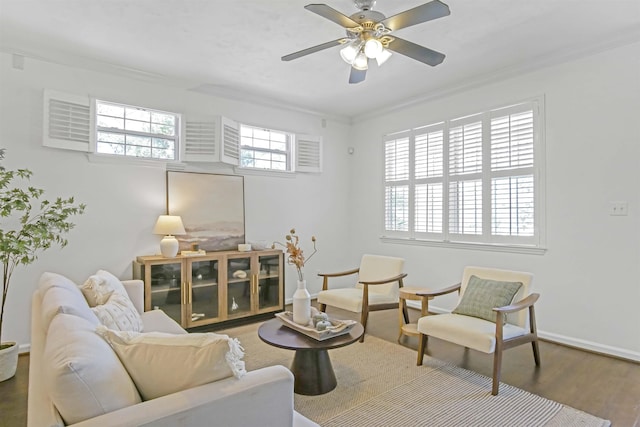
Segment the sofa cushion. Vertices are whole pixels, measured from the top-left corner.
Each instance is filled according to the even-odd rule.
[[[141,402],[141,398],[133,382],[115,353],[105,341],[95,333],[95,325],[79,317],[60,313],[51,320],[42,360],[44,381],[50,397],[66,424],[73,424],[87,419]]]
[[[63,288],[67,289],[72,292],[80,292],[76,284],[72,281],[66,277],[59,274],[48,272],[44,272],[41,276],[38,283],[38,288],[43,297],[49,289],[54,288]]]
[[[233,376],[239,378],[246,373],[244,363],[241,358],[245,355],[237,339],[232,339],[227,336],[213,333],[197,333],[176,335],[158,332],[141,333],[111,330],[99,325],[96,331],[110,343],[131,376],[143,399],[147,400]]]
[[[42,305],[41,316],[43,329],[47,331],[54,317],[61,313],[77,316],[86,320],[96,327],[100,322],[89,306],[81,293],[77,289],[73,290],[63,287],[52,286],[46,290],[42,298]]]
[[[505,306],[511,303],[514,297],[522,286],[522,282],[505,282],[478,278],[477,276],[472,275],[469,280],[466,288],[458,305],[451,313],[476,317],[495,323],[496,319],[496,313],[493,308]]]
[[[90,308],[102,324],[108,328],[123,331],[132,331],[141,332],[143,329],[143,323],[139,313],[135,308],[129,297],[116,292],[112,292],[110,297],[106,303]]]

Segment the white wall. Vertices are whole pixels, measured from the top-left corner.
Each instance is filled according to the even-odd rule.
[[[150,233],[157,215],[164,211],[164,170],[126,165],[89,163],[83,154],[42,148],[42,89],[47,88],[161,109],[220,114],[253,124],[324,136],[325,172],[320,175],[298,175],[295,179],[254,176],[245,177],[246,232],[248,240],[280,240],[292,225],[304,236],[316,234],[320,251],[308,265],[307,276],[313,294],[320,288],[315,271],[339,271],[356,265],[362,252],[381,253],[405,257],[409,285],[440,286],[457,282],[465,265],[475,264],[535,272],[535,287],[542,295],[537,307],[540,335],[559,341],[640,361],[640,283],[640,126],[640,44],[634,44],[413,106],[349,126],[329,119],[324,129],[319,116],[206,96],[170,87],[26,59],[24,71],[12,68],[10,55],[0,54],[0,147],[7,148],[6,168],[28,167],[34,171],[33,184],[45,189],[48,197],[72,195],[89,206],[69,236],[69,247],[44,252],[36,263],[16,270],[8,299],[3,339],[20,341],[25,349],[29,341],[29,298],[42,271],[56,271],[80,282],[101,267],[112,271],[123,279],[131,277],[131,262],[137,255],[156,253],[160,237]],[[537,96],[546,95],[546,233],[548,250],[543,256],[381,243],[382,171],[381,138],[384,134]],[[629,202],[629,216],[609,217],[608,202],[620,200]],[[295,272],[287,267],[286,297],[290,297],[295,287]],[[454,298],[441,297],[433,304],[443,309],[453,308]],[[356,147],[353,155],[347,154],[347,146]],[[212,172],[233,173],[223,167]]]
[[[537,308],[538,326],[543,337],[594,350],[640,360],[640,179],[640,44],[634,44],[550,67],[403,109],[383,116],[360,121],[353,126],[355,152],[351,160],[351,200],[350,237],[354,244],[353,253],[382,253],[406,258],[407,283],[437,288],[458,282],[464,265],[477,265],[530,271],[535,274],[534,286],[541,295]],[[546,225],[547,250],[544,255],[535,255],[381,243],[383,194],[382,187],[382,135],[508,104],[543,94],[546,100]],[[608,209],[609,201],[628,201],[629,216],[609,216]],[[442,309],[452,309],[456,299],[451,296],[436,299],[433,305]]]
[[[248,123],[324,137],[324,172],[320,174],[302,174],[289,178],[250,175],[245,177],[245,220],[247,241],[282,241],[291,227],[296,227],[300,235],[308,242],[312,234],[317,235],[319,252],[309,263],[306,270],[310,291],[315,294],[322,284],[313,277],[317,270],[340,263],[348,249],[341,237],[347,234],[347,194],[346,190],[348,155],[343,148],[350,126],[328,119],[322,128],[322,117],[293,111],[211,97],[171,87],[37,61],[27,57],[24,70],[13,69],[10,55],[0,54],[0,146],[7,149],[3,165],[9,169],[28,168],[34,172],[31,184],[44,189],[47,198],[75,196],[77,201],[87,204],[86,214],[74,219],[76,226],[68,236],[69,245],[62,250],[55,248],[42,254],[34,264],[16,269],[7,300],[3,340],[17,340],[26,350],[30,339],[30,297],[42,272],[55,271],[80,283],[100,268],[111,271],[122,279],[132,278],[132,261],[136,256],[158,253],[160,237],[151,232],[157,216],[165,211],[165,170],[157,168],[107,163],[90,163],[85,154],[42,147],[43,88],[47,88],[70,93],[90,95],[113,101],[177,112],[219,114]],[[286,297],[290,298],[295,288],[296,274],[292,267],[286,267]],[[229,167],[209,170],[215,173],[234,173]]]

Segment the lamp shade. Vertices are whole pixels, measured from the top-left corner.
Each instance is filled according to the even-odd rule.
[[[153,232],[154,234],[167,235],[182,235],[186,234],[182,221],[180,216],[164,215],[160,215],[155,225]]]
[[[177,255],[179,248],[179,242],[173,235],[182,235],[186,234],[182,221],[180,216],[160,215],[152,232],[155,234],[165,235],[160,244],[161,253],[165,257],[173,258]]]

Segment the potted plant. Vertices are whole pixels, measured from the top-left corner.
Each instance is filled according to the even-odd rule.
[[[17,366],[18,346],[16,342],[2,342],[2,334],[5,306],[12,274],[16,266],[30,264],[36,260],[39,253],[55,245],[65,247],[68,241],[62,236],[75,226],[68,220],[71,216],[84,213],[85,204],[75,204],[73,197],[65,199],[59,197],[54,201],[43,199],[44,190],[25,185],[32,175],[29,169],[7,170],[0,165],[0,262],[2,266],[2,299],[0,307],[0,382],[13,377]],[[4,159],[5,149],[0,149],[0,160]]]

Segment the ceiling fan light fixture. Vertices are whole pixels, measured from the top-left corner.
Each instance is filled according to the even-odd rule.
[[[371,59],[376,58],[379,56],[383,49],[382,43],[378,40],[374,38],[370,38],[372,39],[367,40],[364,46],[364,52],[367,57]]]
[[[379,66],[380,66],[384,63],[392,56],[392,52],[390,50],[386,49],[383,48],[380,52],[375,58],[378,65]]]
[[[350,65],[352,64],[360,52],[361,44],[358,40],[354,40],[346,45],[345,47],[340,50],[340,54],[343,60]]]
[[[363,71],[368,69],[368,59],[364,52],[360,52],[353,61],[352,66],[354,68],[357,70]]]

